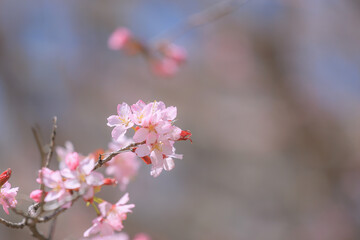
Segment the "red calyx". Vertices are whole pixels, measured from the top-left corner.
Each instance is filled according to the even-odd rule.
[[[0,187],[6,183],[9,179],[11,176],[12,171],[9,167],[7,170],[3,172],[0,176]]]
[[[191,132],[188,130],[182,130],[180,134],[180,139],[179,137],[178,141],[184,141],[188,140],[192,142],[191,136],[192,136]]]
[[[145,163],[149,165],[150,164],[152,163],[151,158],[148,156],[143,156],[145,157],[141,157],[141,158]]]
[[[103,182],[103,185],[116,185],[117,183],[117,181],[113,178],[105,178]]]

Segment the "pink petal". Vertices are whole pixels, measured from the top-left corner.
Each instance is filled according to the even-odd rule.
[[[146,138],[149,133],[149,132],[148,128],[142,128],[138,129],[135,133],[133,137],[133,140],[138,143],[141,142],[145,141]]]
[[[150,153],[150,151],[147,145],[143,144],[139,146],[138,146],[135,151],[135,152],[139,157],[143,157],[149,155]]]
[[[86,182],[88,185],[95,186],[99,186],[103,184],[103,182],[104,178],[102,174],[98,172],[93,172],[88,176],[86,178]]]
[[[118,126],[116,126],[112,131],[112,136],[115,141],[120,141],[123,136],[124,136],[126,132],[126,128],[125,130],[124,126],[120,125]]]
[[[127,193],[125,193],[121,199],[115,204],[118,205],[122,205],[126,204],[129,200],[129,194]]]
[[[69,179],[65,181],[64,184],[65,188],[70,189],[76,189],[81,187],[81,184],[79,180],[77,179]]]

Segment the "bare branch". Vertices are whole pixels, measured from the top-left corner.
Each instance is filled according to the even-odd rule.
[[[49,148],[48,154],[47,155],[45,160],[44,158],[41,166],[41,169],[48,166],[50,162],[51,158],[53,154],[55,142],[56,133],[57,125],[57,118],[55,115],[53,118],[53,125],[52,132],[50,137]],[[43,173],[44,172],[40,171],[40,177],[41,181],[40,190],[42,191],[40,205],[40,214],[44,211],[43,208],[45,196],[45,186],[43,182]]]
[[[101,158],[101,154],[98,161],[94,167],[92,171],[93,171],[99,168],[103,165],[109,161],[114,157],[121,153],[121,152],[130,151],[137,147],[137,146],[145,143],[145,140],[144,142],[138,143],[133,143],[117,151],[109,153],[109,154],[106,158],[102,159]]]
[[[40,153],[41,159],[41,167],[43,166],[43,162],[45,162],[45,155],[46,155],[43,148],[43,144],[39,133],[39,129],[34,127],[32,127],[32,132],[36,141],[37,146]]]
[[[22,220],[22,221],[18,223],[14,223],[6,220],[2,218],[0,218],[0,223],[3,224],[8,227],[13,228],[20,229],[18,228],[23,228],[25,225],[25,219]]]
[[[49,165],[51,158],[53,154],[55,143],[56,132],[57,126],[57,118],[55,115],[53,118],[53,126],[51,135],[50,139],[49,148],[49,152],[48,152],[45,164],[44,163],[43,167],[47,167]]]

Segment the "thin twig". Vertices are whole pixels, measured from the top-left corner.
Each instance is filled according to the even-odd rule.
[[[45,160],[45,153],[43,148],[43,144],[39,133],[38,128],[32,127],[32,132],[36,141],[37,146],[40,153],[41,159],[41,167],[44,166],[42,165]]]
[[[57,118],[55,115],[53,118],[53,126],[51,135],[50,139],[49,148],[49,152],[48,152],[45,164],[44,163],[43,167],[48,167],[49,164],[54,151],[55,141],[57,125]]]
[[[142,142],[140,143],[133,143],[117,151],[109,153],[109,154],[110,155],[103,159],[101,159],[101,154],[99,159],[95,165],[92,171],[93,171],[99,168],[103,165],[122,152],[133,150],[135,148],[139,145],[143,144],[146,142]]]
[[[237,0],[229,0],[227,1],[222,1],[215,4],[207,8],[202,11],[197,13],[190,16],[183,22],[171,30],[164,33],[162,38],[166,38],[166,41],[173,42],[177,38],[183,35],[189,31],[200,26],[208,24],[221,18],[235,11],[250,0],[244,0],[240,2]]]
[[[19,229],[19,228],[23,228],[25,225],[25,217],[22,221],[18,223],[14,223],[6,220],[2,218],[0,218],[0,223],[6,225],[7,227]]]
[[[41,192],[40,211],[40,215],[44,210],[43,208],[45,196],[45,186],[43,180],[43,175],[42,168],[47,167],[48,167],[49,164],[54,150],[55,141],[57,125],[57,118],[55,115],[53,118],[53,125],[51,134],[50,139],[49,145],[49,149],[48,153],[46,157],[42,163],[42,165],[40,173],[41,184],[40,187]]]

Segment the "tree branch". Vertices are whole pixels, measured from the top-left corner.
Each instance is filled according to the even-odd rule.
[[[133,143],[117,151],[109,153],[109,157],[108,155],[105,159],[101,159],[101,155],[100,154],[98,162],[95,165],[92,171],[93,171],[99,168],[103,165],[122,152],[128,151],[132,150],[137,147],[137,146],[145,143],[145,140],[144,142],[138,143]]]
[[[14,223],[6,220],[2,218],[0,218],[0,223],[3,224],[8,227],[13,228],[19,229],[20,227],[20,229],[24,227],[25,225],[25,220],[24,218],[21,222],[17,223]]]

